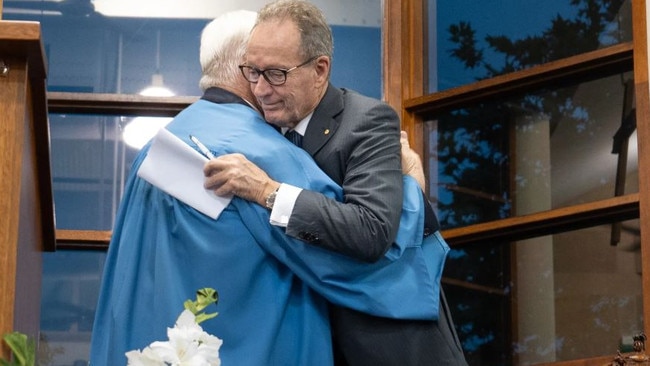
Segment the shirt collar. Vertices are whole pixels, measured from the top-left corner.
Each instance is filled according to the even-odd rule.
[[[295,131],[301,135],[302,136],[304,136],[309,123],[311,118],[313,114],[313,112],[309,114],[298,123],[293,129]],[[285,134],[289,128],[284,127],[280,130],[282,130],[282,134]]]
[[[231,92],[221,88],[217,87],[209,87],[204,93],[201,99],[220,104],[225,103],[235,103],[242,104],[247,106],[252,107],[249,103],[242,98]]]

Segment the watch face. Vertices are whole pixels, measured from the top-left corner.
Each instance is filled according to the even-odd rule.
[[[269,209],[273,209],[275,199],[277,194],[277,190],[276,190],[267,196],[266,201],[266,208]]]

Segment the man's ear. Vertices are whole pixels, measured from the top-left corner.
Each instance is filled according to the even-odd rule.
[[[327,56],[321,56],[315,60],[315,68],[317,75],[317,84],[328,83],[331,66],[331,59]]]

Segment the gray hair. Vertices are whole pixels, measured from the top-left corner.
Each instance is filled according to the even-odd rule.
[[[259,11],[256,25],[266,21],[283,20],[288,19],[294,22],[297,26],[301,34],[301,51],[305,59],[318,56],[324,55],[332,59],[333,51],[333,38],[331,29],[328,24],[325,17],[320,9],[310,2],[299,0],[280,0],[268,4]]]
[[[257,15],[254,11],[238,10],[223,14],[206,25],[201,34],[200,59],[202,74],[199,85],[203,91],[210,87],[228,85],[235,85],[241,77],[238,67],[244,60],[247,44],[251,29],[255,23]]]

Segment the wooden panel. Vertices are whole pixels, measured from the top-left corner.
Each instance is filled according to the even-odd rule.
[[[13,330],[14,310],[16,289],[17,251],[17,245],[19,234],[19,217],[22,153],[22,146],[24,133],[24,123],[18,123],[14,121],[23,121],[24,115],[26,95],[26,65],[12,59],[4,59],[5,63],[12,69],[5,77],[0,77],[0,121],[0,151],[4,152],[0,163],[0,219],[0,268],[2,272],[0,279],[0,329],[0,335],[4,334]],[[2,356],[7,357],[8,349],[3,345],[2,350]]]
[[[426,57],[426,42],[424,37],[426,33],[426,2],[419,0],[384,0],[384,21],[382,26],[383,46],[383,92],[384,100],[394,108],[398,113],[402,122],[401,126],[408,134],[411,147],[422,156],[424,151],[423,140],[423,131],[420,117],[403,109],[404,100],[421,96],[426,88],[426,83],[428,70]]]
[[[41,234],[45,251],[53,251],[55,247],[55,229],[50,157],[50,138],[46,99],[46,80],[47,70],[41,37],[40,24],[36,22],[20,21],[0,21],[0,59],[10,59],[26,61],[27,81],[29,85],[30,94],[25,96],[29,99],[32,118],[30,122],[32,136],[36,150],[36,155],[38,170],[36,181],[40,203]]]
[[[403,53],[401,47],[402,31],[401,0],[384,0],[384,15],[382,27],[382,47],[383,51],[382,64],[382,73],[383,99],[397,111],[401,117],[402,109],[402,64],[401,62]]]
[[[45,81],[46,71],[40,35],[40,25],[35,22],[14,22],[0,21],[0,58],[9,69],[0,76],[0,147],[3,155],[0,161],[0,268],[0,335],[15,330],[25,333],[37,341],[40,327],[40,287],[42,252],[44,248],[54,249],[55,244],[53,207],[49,158],[49,131],[45,93]],[[9,357],[9,348],[3,343],[0,347],[0,356]]]
[[[29,335],[37,340],[40,333],[40,309],[42,266],[42,253],[45,246],[43,239],[43,222],[41,215],[43,208],[39,193],[40,188],[38,179],[39,171],[35,133],[31,85],[26,81],[26,96],[22,119],[17,122],[25,126],[22,140],[17,140],[21,143],[22,163],[20,170],[20,191],[19,208],[18,239],[15,245],[17,249],[15,280],[16,285],[13,321],[13,329]],[[52,206],[50,202],[48,206]]]

